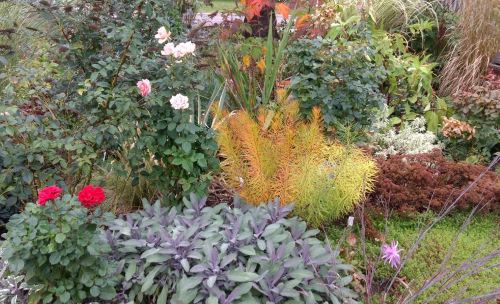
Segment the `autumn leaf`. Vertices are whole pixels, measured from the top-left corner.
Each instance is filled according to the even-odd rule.
[[[276,11],[280,14],[286,19],[288,19],[289,15],[290,8],[286,4],[282,3],[277,3],[275,7]]]
[[[297,30],[299,30],[305,27],[309,21],[311,17],[309,14],[306,14],[302,16],[298,18],[297,17],[296,25],[295,25]]]
[[[260,59],[257,64],[257,66],[262,74],[264,73],[266,65],[264,59]]]
[[[248,20],[252,19],[256,16],[260,16],[262,9],[266,6],[270,7],[271,5],[270,0],[246,0],[246,6],[244,12]]]
[[[243,65],[247,68],[250,66],[251,61],[251,57],[248,55],[244,55],[242,58]]]

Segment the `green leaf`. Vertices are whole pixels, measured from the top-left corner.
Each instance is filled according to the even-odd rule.
[[[252,245],[248,245],[246,246],[245,246],[239,249],[240,252],[246,255],[252,256],[256,254],[254,247]]]
[[[314,278],[314,274],[310,271],[305,269],[297,269],[299,270],[295,270],[290,273],[289,276],[295,279],[310,279]]]
[[[66,291],[59,297],[59,299],[62,303],[66,303],[69,302],[70,298],[70,293]]]
[[[192,147],[191,148],[191,143],[185,141],[181,143],[183,144],[181,145],[183,150],[184,150],[184,152],[188,153],[190,152]]]
[[[94,297],[98,297],[100,293],[100,290],[97,286],[93,286],[90,290],[90,294]]]
[[[252,282],[258,279],[259,275],[255,273],[251,272],[246,272],[237,270],[233,270],[227,273],[227,275],[228,279],[234,282]]]
[[[114,299],[116,295],[116,293],[115,289],[111,286],[107,286],[103,288],[102,288],[100,292],[100,298],[104,300],[109,301]]]
[[[162,290],[158,297],[156,304],[167,304],[168,288],[168,287],[169,286],[165,285]]]
[[[214,296],[211,296],[208,298],[206,303],[209,304],[217,304],[219,303],[218,299]]]
[[[22,178],[25,183],[29,184],[31,183],[33,179],[33,175],[31,171],[26,169],[22,171]]]
[[[61,253],[60,251],[56,251],[52,253],[49,258],[49,261],[51,265],[54,265],[60,262],[61,257]]]
[[[182,294],[188,292],[189,290],[194,288],[198,286],[203,281],[203,277],[183,277],[178,283],[178,294]]]
[[[144,279],[142,283],[141,292],[145,292],[153,285],[154,281],[154,279],[159,271],[162,267],[163,266],[159,265],[153,268]]]
[[[59,234],[56,234],[55,240],[57,243],[61,243],[66,239],[66,235],[62,233],[57,233]]]
[[[129,264],[125,273],[125,281],[129,281],[135,273],[136,271],[137,265],[135,260],[132,260]]]
[[[432,111],[427,111],[424,116],[427,122],[427,129],[432,132],[437,133],[438,130],[439,120],[438,114]]]

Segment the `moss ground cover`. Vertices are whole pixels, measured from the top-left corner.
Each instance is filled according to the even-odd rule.
[[[486,215],[482,214],[474,216],[468,227],[455,239],[468,215],[468,213],[461,212],[450,215],[437,224],[427,235],[420,245],[411,259],[407,261],[399,276],[404,283],[396,284],[399,291],[394,293],[396,295],[404,292],[406,288],[411,288],[413,292],[423,285],[439,268],[449,252],[451,253],[447,267],[456,271],[463,263],[499,250],[500,246],[499,231],[500,216],[495,214]],[[478,273],[452,284],[447,290],[439,288],[440,284],[434,286],[417,298],[417,303],[443,303],[451,299],[463,299],[490,292],[500,285],[500,274],[498,268],[493,265],[500,263],[500,257],[497,256],[483,267],[473,269]],[[373,224],[379,231],[385,232],[385,242],[398,241],[402,256],[406,255],[409,249],[418,237],[420,232],[435,215],[429,212],[414,218],[406,218],[395,216],[389,217],[388,222],[382,217],[373,217]],[[347,256],[351,254],[352,264],[363,270],[362,244],[360,233],[360,225],[355,226],[353,232],[357,241],[353,246],[345,244],[348,249],[344,252]],[[394,270],[380,260],[376,265],[375,284],[383,285],[392,277]],[[380,254],[381,240],[369,239],[366,244],[367,255],[373,260],[377,260]],[[342,236],[339,231],[328,234],[336,241]],[[457,279],[465,273],[461,272],[451,280]],[[353,239],[347,238],[352,243]]]

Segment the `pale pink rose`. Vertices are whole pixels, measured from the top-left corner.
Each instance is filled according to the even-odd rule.
[[[172,43],[166,43],[168,44],[164,45],[163,51],[161,51],[161,55],[168,56],[173,55],[176,48],[174,44]]]
[[[187,42],[181,43],[177,46],[182,49],[185,54],[187,54],[194,53],[196,46],[195,44],[189,41]]]
[[[184,57],[185,54],[182,48],[180,48],[177,46],[176,46],[172,54],[174,58],[178,59]]]
[[[142,80],[137,82],[137,86],[140,92],[141,96],[145,97],[149,95],[151,92],[151,85],[149,80],[147,79],[142,79]]]
[[[156,35],[155,36],[156,39],[158,39],[158,43],[162,44],[163,43],[167,41],[170,37],[171,36],[171,32],[166,30],[164,26],[163,26],[159,28]]]
[[[189,104],[188,97],[185,96],[181,94],[177,94],[177,95],[171,97],[170,102],[172,107],[177,110],[181,109],[185,109],[189,108]]]

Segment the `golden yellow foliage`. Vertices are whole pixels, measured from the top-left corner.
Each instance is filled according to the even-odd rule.
[[[264,73],[266,66],[265,62],[263,58],[262,58],[258,61],[257,66],[258,68],[261,73]]]
[[[221,155],[224,159],[221,164],[226,183],[240,193],[241,197],[249,203],[256,204],[266,202],[279,197],[282,204],[295,203],[295,213],[300,215],[315,227],[327,220],[333,219],[352,210],[373,187],[373,182],[377,169],[374,161],[357,148],[344,146],[330,141],[323,135],[320,111],[316,108],[309,123],[299,119],[299,103],[280,97],[278,109],[270,110],[260,109],[255,120],[246,110],[239,110],[226,115],[223,122],[218,127],[218,139]]]

